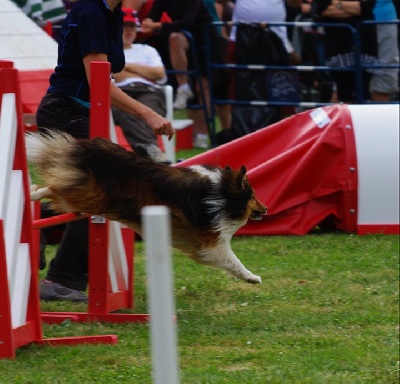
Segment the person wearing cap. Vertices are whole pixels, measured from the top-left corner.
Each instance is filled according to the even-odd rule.
[[[165,69],[161,57],[155,48],[145,44],[133,44],[136,38],[138,27],[140,27],[140,22],[136,11],[130,8],[122,8],[123,14],[123,39],[125,59],[125,66],[122,71],[113,75],[117,85],[128,95],[146,105],[164,117],[166,113],[165,98],[164,92],[159,84],[165,84],[167,80]],[[143,121],[114,107],[113,110],[114,123],[120,126],[128,142],[135,152],[143,156],[148,157],[157,162],[168,162],[166,155],[161,151],[158,145],[156,136],[149,126]]]
[[[66,132],[77,138],[89,138],[90,89],[89,85],[91,61],[109,62],[111,66],[110,76],[123,70],[125,63],[122,36],[123,15],[121,8],[121,0],[77,0],[63,22],[58,47],[58,59],[56,68],[50,78],[50,85],[39,106],[36,117],[39,130],[56,129]],[[44,279],[40,283],[40,298],[45,299],[54,299],[78,301],[88,301],[85,292],[88,280],[88,224],[86,219],[67,223],[61,243]],[[111,81],[110,86],[111,105],[146,122],[155,134],[165,134],[171,139],[174,133],[171,122],[150,108],[130,97]]]

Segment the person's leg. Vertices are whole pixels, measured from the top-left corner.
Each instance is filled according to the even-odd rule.
[[[337,89],[337,98],[339,102],[350,103],[354,102],[354,98],[353,96],[355,88],[354,76],[353,73],[336,71],[332,73],[335,81]]]
[[[397,65],[397,68],[381,68],[381,74],[374,74],[372,77],[370,86],[371,90],[371,97],[374,102],[386,102],[390,101],[391,94],[398,92],[399,78],[399,71],[398,67],[399,63],[398,34],[398,26],[395,24],[377,24],[378,58],[382,65]]]
[[[113,116],[115,124],[120,126],[129,144],[136,153],[144,157],[148,157],[157,162],[165,163],[169,162],[165,154],[160,149],[158,145],[158,141],[156,136],[150,127],[142,120],[113,107]],[[152,86],[137,82],[127,86],[120,88],[131,97],[139,101],[158,113],[164,117],[166,113],[165,96],[163,89],[152,87]]]
[[[231,83],[231,69],[222,68],[213,70],[213,80],[212,89],[214,98],[222,100],[226,100],[230,98],[230,94],[232,90]],[[220,121],[221,131],[220,137],[228,133],[232,125],[232,106],[229,104],[216,104],[215,107],[216,113]],[[216,54],[217,62],[221,64],[227,64],[231,62],[230,60],[231,46],[229,41],[222,37],[218,37],[218,51]]]
[[[353,72],[335,72],[333,76],[334,76],[335,82],[337,86],[337,98],[339,102],[350,103],[355,103],[355,80]],[[365,72],[362,73],[363,95],[363,99],[368,101],[369,97],[369,91],[368,87],[370,80],[371,75]]]
[[[231,126],[232,117],[231,114],[231,105],[227,104],[223,105],[217,105],[216,108],[216,112],[221,124],[221,128],[224,129],[229,129]]]
[[[78,104],[72,99],[68,97],[55,94],[48,94],[43,97],[36,114],[36,121],[39,131],[58,129],[70,134],[76,138],[89,138],[89,110]]]
[[[370,88],[371,79],[372,75],[369,73],[365,71],[364,70],[362,74],[363,90],[363,99],[366,100],[371,100],[371,95]]]
[[[188,109],[187,114],[188,118],[193,120],[193,144],[195,148],[207,149],[209,146],[208,131],[208,127],[206,118],[205,113],[203,108],[199,109]],[[204,77],[201,78],[202,84],[202,88],[205,99],[208,116],[210,116],[210,96],[208,79]],[[203,101],[200,96],[201,94],[200,90],[200,86],[196,83],[196,100],[198,101],[194,102],[202,105]]]
[[[46,277],[40,284],[40,295],[42,299],[62,299],[78,301],[84,301],[88,299],[81,291],[86,290],[87,280],[88,258],[88,224],[86,219],[81,221],[67,223],[63,238],[54,258],[51,262]],[[85,138],[89,137],[89,110],[81,106],[69,98],[56,95],[46,95],[43,99],[38,109],[37,116],[37,123],[39,130],[48,129],[60,129],[78,138]]]
[[[154,87],[150,85],[139,83],[140,84],[138,87],[139,91],[135,93],[136,95],[135,99],[139,101],[143,104],[147,106],[162,116],[166,117],[166,105],[165,94],[164,90],[160,87]]]
[[[173,69],[177,71],[188,71],[188,59],[187,55],[190,47],[188,39],[186,38],[184,34],[175,32],[170,34],[169,39],[169,46],[170,58],[171,64]],[[188,100],[190,100],[194,96],[189,84],[188,77],[187,73],[178,73],[175,75],[178,87],[176,97],[174,104],[174,109],[182,109],[186,108]]]
[[[115,124],[121,127],[125,137],[132,148],[136,144],[143,143],[153,144],[157,144],[157,140],[156,136],[153,132],[142,120],[115,108],[113,108],[112,111]]]
[[[184,34],[175,32],[170,34],[169,39],[169,44],[170,56],[171,64],[173,69],[179,71],[188,71],[188,58],[187,56],[189,48],[189,42]],[[175,76],[177,81],[178,87],[188,83],[188,75],[183,73],[184,74],[176,74]]]
[[[199,35],[193,36],[195,44],[194,48],[196,51],[197,63],[193,62],[194,57],[190,56],[192,60],[191,65],[199,70],[200,74],[200,83],[196,77],[195,82],[197,103],[201,105],[201,109],[188,110],[188,117],[193,119],[193,141],[194,147],[198,148],[207,149],[209,146],[209,128],[207,118],[211,117],[211,101],[210,86],[208,75],[208,58],[210,53],[213,62],[216,61],[221,50],[219,44],[219,39],[215,29],[211,29],[210,31],[204,33],[210,33],[211,45],[211,52],[208,52],[208,45],[204,36]],[[213,81],[217,84],[217,80],[214,75]],[[213,83],[213,90],[215,93],[216,89]],[[228,116],[224,116],[225,118],[229,118]],[[227,123],[226,119],[223,123]]]
[[[55,257],[51,262],[46,278],[48,280],[76,290],[82,291],[86,290],[88,279],[87,275],[88,271],[88,224],[87,219],[70,222],[67,225],[60,244],[57,250]]]
[[[209,147],[208,138],[208,128],[206,122],[205,116],[204,115],[204,111],[200,109],[188,109],[187,114],[188,118],[193,120],[193,144],[195,148],[207,149]]]
[[[157,144],[157,138],[152,130],[143,120],[115,108],[113,108],[113,114],[114,122],[121,127],[127,140],[131,146],[138,143],[147,144]],[[144,104],[164,117],[166,113],[165,100],[163,89],[158,89],[140,82],[134,82],[121,88],[124,92],[132,98]]]
[[[156,162],[165,163],[170,163],[165,154],[161,150],[158,145],[157,137],[154,135],[152,130],[140,119],[138,119],[133,116],[113,108],[113,116],[115,124],[120,126],[126,139],[133,150],[140,156],[151,159]]]

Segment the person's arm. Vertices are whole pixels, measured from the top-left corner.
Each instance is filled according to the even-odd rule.
[[[133,49],[140,49],[141,54],[138,58],[132,59],[126,59],[125,68],[119,73],[114,75],[115,80],[119,83],[129,77],[145,79],[154,83],[164,84],[167,80],[166,71],[161,57],[156,49],[145,44],[134,44]]]
[[[360,1],[350,1],[332,0],[331,4],[322,12],[322,16],[332,18],[346,18],[354,16],[358,16],[361,14],[361,10]]]
[[[146,1],[147,0],[122,0],[122,7],[134,9],[134,10],[139,11]]]
[[[114,77],[117,82],[121,81],[121,77],[124,76],[124,78],[129,77],[136,77],[143,78],[150,81],[155,82],[159,81],[165,77],[165,71],[163,66],[152,66],[133,63],[126,63],[123,71],[119,74],[114,74]]]
[[[153,19],[147,18],[143,20],[141,24],[141,32],[145,34],[150,34],[155,32],[161,30],[162,26],[162,23],[158,21],[155,21],[151,20]]]
[[[297,8],[301,8],[302,2],[302,0],[286,0],[286,4],[287,4],[292,7]]]
[[[311,13],[311,6],[312,0],[308,0],[307,2],[303,2],[301,6],[301,10],[302,14],[306,14],[306,15]]]
[[[152,128],[155,134],[161,135],[166,134],[170,139],[173,137],[174,133],[173,127],[169,121],[154,111],[143,104],[130,97],[126,94],[113,83],[110,82],[110,93],[111,105],[125,112],[141,118]],[[107,55],[94,53],[85,56],[83,59],[87,78],[90,79],[90,63],[93,61],[107,61]]]
[[[214,5],[219,21],[223,20],[224,5],[221,3],[215,0]],[[228,39],[229,35],[229,34],[225,25],[224,27],[221,28],[221,36],[226,39]]]

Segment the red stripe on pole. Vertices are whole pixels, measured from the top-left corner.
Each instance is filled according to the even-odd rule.
[[[48,227],[66,223],[69,222],[83,219],[87,217],[88,215],[83,214],[67,213],[68,214],[63,214],[43,219],[34,220],[33,223],[33,228],[36,229],[40,229]]]
[[[108,273],[109,224],[108,221],[101,221],[89,220],[89,300],[88,305],[90,313],[106,313],[108,308],[108,292],[110,292],[110,285]],[[91,104],[90,113],[90,137],[97,137],[109,138],[110,110],[110,75],[111,67],[109,62],[92,62],[90,68],[91,68],[90,81],[90,100]]]
[[[91,68],[90,83],[90,101],[91,105],[90,112],[90,137],[100,137],[109,138],[110,112],[110,75],[111,67],[109,62],[92,62],[90,68]]]

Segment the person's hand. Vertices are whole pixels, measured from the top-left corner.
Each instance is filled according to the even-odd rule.
[[[152,20],[148,18],[147,18],[143,20],[141,24],[141,32],[145,34],[149,34],[153,32],[156,27],[156,23]]]
[[[168,139],[171,140],[175,132],[170,121],[169,121],[163,117],[156,113],[152,113],[152,114],[146,117],[145,119],[146,123],[150,126],[156,135],[164,135],[168,136]]]
[[[156,135],[167,135],[170,141],[175,133],[170,121],[157,113],[153,110],[142,103],[132,98],[121,90],[115,83],[110,83],[111,89],[111,104],[112,106],[143,120],[149,125]]]

